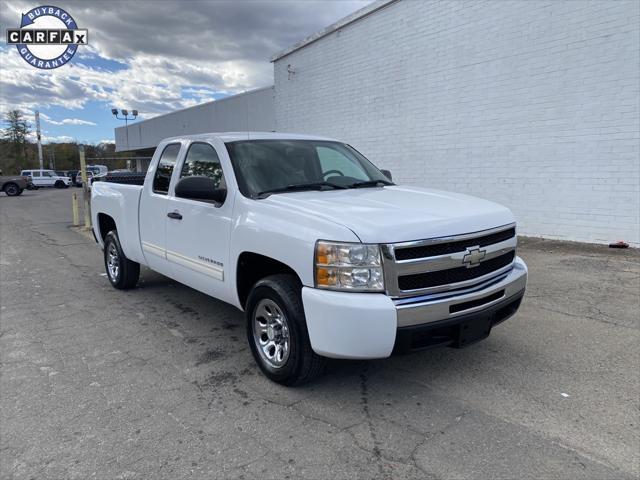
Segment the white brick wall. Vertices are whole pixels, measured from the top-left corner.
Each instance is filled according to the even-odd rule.
[[[343,139],[356,147],[381,168],[389,168],[399,182],[468,193],[506,204],[516,213],[521,234],[599,243],[622,239],[640,247],[640,1],[620,1],[427,1],[401,0],[274,62],[276,127],[278,131],[314,133]],[[288,63],[296,70],[294,75],[287,74]]]

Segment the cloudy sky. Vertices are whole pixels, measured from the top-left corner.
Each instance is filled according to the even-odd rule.
[[[0,109],[4,112],[18,107],[32,118],[33,110],[40,109],[44,140],[53,141],[73,140],[95,143],[113,139],[113,129],[121,124],[110,113],[111,107],[137,109],[143,118],[272,84],[273,68],[268,59],[274,54],[356,10],[367,5],[372,0],[237,0],[233,1],[197,0],[107,0],[57,1],[53,3],[73,16],[79,28],[88,29],[90,45],[80,48],[69,64],[54,70],[39,70],[24,62],[15,46],[6,44],[6,28],[19,28],[22,13],[48,2],[0,1]]]

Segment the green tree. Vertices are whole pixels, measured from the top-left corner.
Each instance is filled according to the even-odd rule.
[[[26,158],[26,151],[27,137],[31,130],[29,124],[20,110],[12,110],[5,113],[4,123],[6,126],[3,130],[2,134],[3,138],[10,146],[13,151],[17,170],[20,170]]]

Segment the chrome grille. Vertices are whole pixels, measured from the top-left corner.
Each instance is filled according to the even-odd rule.
[[[393,297],[403,297],[454,290],[484,283],[500,276],[513,268],[517,241],[515,225],[511,224],[494,229],[456,236],[382,245],[383,261],[387,293]]]

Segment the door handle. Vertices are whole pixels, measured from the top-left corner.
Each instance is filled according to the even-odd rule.
[[[173,219],[180,220],[182,219],[182,215],[179,212],[175,211],[173,212],[169,212],[167,215],[168,217]]]

